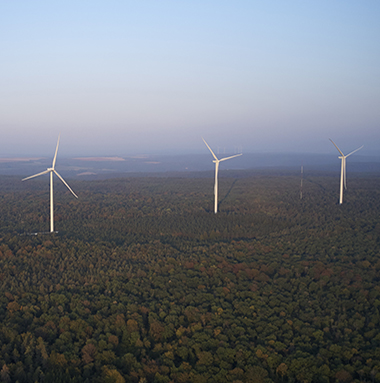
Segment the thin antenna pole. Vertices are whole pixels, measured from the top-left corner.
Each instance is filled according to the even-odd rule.
[[[300,193],[300,199],[304,198],[303,197],[303,164],[301,167],[301,178]]]

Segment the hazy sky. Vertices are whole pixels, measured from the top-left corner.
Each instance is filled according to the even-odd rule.
[[[235,146],[242,146],[245,152],[311,152],[332,153],[336,150],[327,139],[332,138],[346,153],[365,143],[363,154],[380,153],[380,0],[258,1],[191,0],[79,1],[12,1],[0,0],[0,156],[25,155],[53,155],[58,134],[61,133],[60,155],[124,155],[140,153],[208,152],[200,137],[204,136],[212,148],[223,147],[231,153]]]

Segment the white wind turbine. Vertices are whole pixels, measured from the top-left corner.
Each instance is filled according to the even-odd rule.
[[[218,201],[218,175],[219,163],[226,160],[242,155],[242,153],[228,157],[220,159],[218,159],[207,143],[202,136],[202,139],[210,151],[214,158],[213,162],[215,163],[215,177],[214,196],[215,196],[214,203],[214,211],[215,215],[217,213]]]
[[[53,198],[53,173],[55,173],[58,177],[66,186],[75,197],[78,198],[78,197],[64,180],[55,169],[55,166],[58,149],[60,137],[59,135],[56,148],[54,158],[53,157],[52,167],[42,172],[28,177],[21,180],[23,181],[46,174],[50,173],[50,232],[54,232],[54,219]]]
[[[352,154],[363,148],[364,145],[363,145],[357,149],[346,155],[343,154],[343,153],[334,142],[334,141],[330,139],[330,140],[339,152],[342,155],[337,158],[341,159],[341,167],[340,186],[340,195],[339,204],[343,204],[343,185],[345,190],[347,188],[346,173],[346,158]]]

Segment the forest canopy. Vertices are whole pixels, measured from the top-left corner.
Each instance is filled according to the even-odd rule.
[[[80,198],[76,201],[64,187],[56,186],[55,193],[55,224],[58,234],[32,235],[27,234],[47,231],[49,226],[49,191],[45,180],[33,180],[27,185],[12,177],[0,177],[0,382],[236,382],[323,382],[380,381],[380,261],[379,256],[380,214],[380,179],[376,177],[350,177],[343,206],[338,205],[338,178],[324,175],[305,177],[300,199],[300,177],[292,175],[257,175],[219,178],[219,214],[213,214],[213,180],[209,178],[124,178],[101,181],[70,181],[70,185]]]

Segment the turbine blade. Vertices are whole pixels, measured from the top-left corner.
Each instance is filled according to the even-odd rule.
[[[218,159],[210,147],[207,143],[203,138],[202,136],[202,139],[210,151],[216,161],[220,161]]]
[[[337,149],[342,156],[344,156],[344,154],[342,152],[334,142],[333,140],[329,139]]]
[[[223,161],[233,158],[237,157],[242,155],[242,153],[235,155],[218,160],[221,161],[219,162]]]
[[[73,191],[63,178],[60,176],[58,172],[53,169],[54,172],[66,186],[77,199],[78,197]]]
[[[33,178],[38,177],[38,176],[46,174],[50,172],[50,170],[46,170],[42,172],[31,176],[27,177],[21,180],[23,181]]]
[[[55,153],[52,164],[52,167],[54,170],[55,166],[56,160],[58,149],[60,137],[60,133],[59,135],[56,148]]]
[[[361,146],[361,147],[357,149],[346,155],[346,157],[347,157],[354,153],[358,151],[364,147],[364,145]]]

